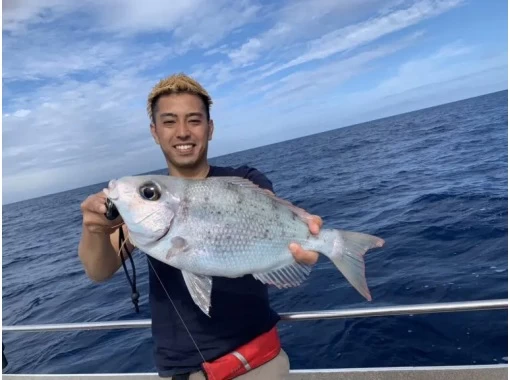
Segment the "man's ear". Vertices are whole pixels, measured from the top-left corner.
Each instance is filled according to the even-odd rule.
[[[209,141],[213,139],[212,138],[214,130],[214,123],[212,119],[210,120],[209,121],[209,126],[208,139]]]
[[[154,123],[152,123],[151,122],[150,127],[151,134],[156,144],[159,145],[159,139],[156,133],[156,127]]]

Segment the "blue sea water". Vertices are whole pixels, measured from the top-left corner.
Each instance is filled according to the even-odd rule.
[[[279,195],[323,217],[326,225],[374,234],[386,240],[385,248],[368,252],[366,258],[366,274],[374,301],[368,303],[354,290],[327,259],[322,258],[304,285],[296,289],[280,290],[271,289],[272,303],[278,312],[342,309],[363,307],[507,298],[507,91],[496,93],[297,139],[213,159],[214,164],[238,166],[244,164],[255,166],[267,174]],[[80,204],[88,195],[101,190],[105,183],[4,206],[3,215],[3,325],[119,320],[150,318],[147,296],[147,264],[142,254],[135,255],[141,312],[136,315],[130,300],[130,290],[122,268],[110,282],[95,284],[86,278],[77,256],[77,247],[81,230]],[[311,368],[486,364],[507,362],[507,311],[478,312],[280,323],[283,344],[290,357],[292,368]],[[8,373],[85,373],[154,371],[150,329],[134,330],[32,333],[5,333],[3,337],[9,362]]]

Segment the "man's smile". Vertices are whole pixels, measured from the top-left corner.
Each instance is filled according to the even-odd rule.
[[[191,153],[196,144],[190,143],[184,143],[182,144],[178,144],[173,146],[175,147],[178,152],[183,153]]]

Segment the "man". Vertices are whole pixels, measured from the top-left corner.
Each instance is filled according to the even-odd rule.
[[[239,374],[238,379],[281,379],[289,372],[288,356],[281,348],[275,325],[278,321],[278,316],[269,306],[267,286],[250,276],[235,279],[223,278],[214,278],[213,284],[211,317],[206,316],[193,302],[185,285],[180,271],[148,256],[150,300],[155,361],[160,376],[175,379],[188,378],[192,380],[205,379],[204,370],[209,379],[220,380],[225,373]],[[151,121],[150,130],[155,141],[160,147],[166,160],[170,175],[196,179],[214,176],[238,176],[247,178],[261,187],[273,192],[271,182],[258,170],[244,166],[239,168],[210,166],[207,159],[208,143],[213,137],[214,124],[210,116],[211,98],[199,83],[180,73],[161,80],[153,89],[148,98],[147,112]],[[83,229],[78,253],[88,276],[98,282],[110,278],[121,266],[119,239],[120,217],[113,221],[105,219],[105,195],[101,192],[90,196],[82,203]],[[298,261],[313,264],[318,260],[317,252],[304,251],[299,245],[291,244],[289,249]],[[308,221],[311,232],[317,235],[323,221],[317,216]],[[135,248],[126,241],[127,249],[131,251]],[[127,228],[122,224],[124,235],[127,236]]]

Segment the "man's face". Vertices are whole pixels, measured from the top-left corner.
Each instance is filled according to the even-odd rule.
[[[157,144],[159,144],[166,158],[173,167],[180,168],[192,168],[197,166],[207,159],[207,155],[208,141],[211,140],[214,126],[212,120],[208,122],[204,105],[199,97],[189,94],[179,94],[175,95],[167,95],[159,98],[154,116],[154,124],[151,125],[151,132]]]

